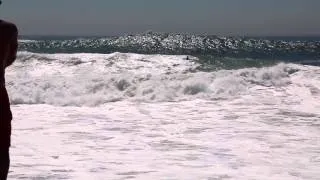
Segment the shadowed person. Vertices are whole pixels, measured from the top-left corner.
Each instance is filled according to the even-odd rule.
[[[9,168],[10,163],[9,154],[10,143],[12,114],[11,113],[9,100],[5,85],[5,69],[13,63],[16,58],[17,48],[18,44],[17,40],[18,32],[17,28],[14,24],[0,20],[0,180],[6,180]],[[1,5],[1,0],[0,3]]]

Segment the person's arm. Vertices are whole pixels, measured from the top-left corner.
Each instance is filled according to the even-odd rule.
[[[6,61],[6,67],[10,66],[15,60],[16,58],[18,47],[18,30],[16,26],[12,24],[11,30],[12,34],[12,36],[9,42],[9,50],[8,55]]]

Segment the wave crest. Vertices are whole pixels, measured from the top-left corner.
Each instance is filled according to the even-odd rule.
[[[21,40],[19,46],[21,51],[27,51],[41,53],[77,53],[81,52],[90,53],[109,53],[116,52],[150,54],[165,54],[180,55],[189,54],[195,56],[204,55],[210,55],[216,58],[224,57],[241,58],[286,60],[291,62],[309,59],[319,59],[320,41],[316,40],[297,40],[261,38],[235,37],[223,37],[202,35],[184,34],[154,33],[151,32],[143,34],[130,35],[115,37],[93,38],[53,39],[41,39],[34,41]]]

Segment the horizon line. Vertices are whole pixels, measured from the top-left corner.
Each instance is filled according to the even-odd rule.
[[[102,35],[104,34],[73,34],[75,35],[69,34],[35,34],[37,33],[31,34],[19,34],[19,37],[33,36],[34,37],[116,37],[130,35],[135,35],[152,33],[159,34],[174,34],[193,35],[201,35],[208,36],[227,37],[320,37],[320,34],[271,34],[251,34],[253,35],[248,34],[244,35],[245,34],[228,34],[230,35],[225,34],[201,33],[181,32],[140,32],[136,33],[129,33],[113,34],[106,35],[108,34]]]

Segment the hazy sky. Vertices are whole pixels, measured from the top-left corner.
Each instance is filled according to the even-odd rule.
[[[19,26],[20,34],[37,35],[114,35],[118,34],[143,32],[150,30],[161,32],[179,32],[202,33],[224,35],[320,35],[320,0],[3,0],[3,4],[0,10],[0,17],[14,22]]]

